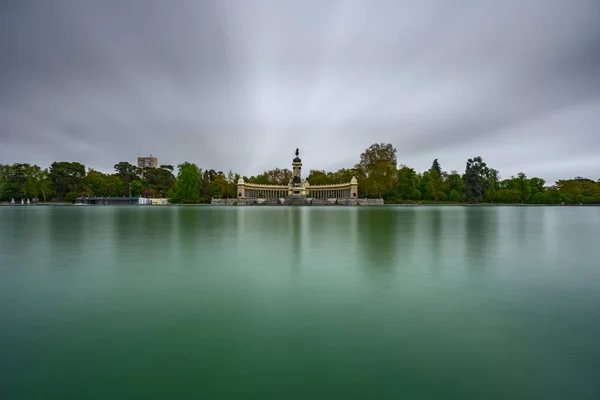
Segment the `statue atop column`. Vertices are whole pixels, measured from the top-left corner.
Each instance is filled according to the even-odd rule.
[[[300,163],[301,161],[301,159],[299,157],[299,149],[297,148],[295,152],[295,156],[296,156],[293,161],[295,163]]]

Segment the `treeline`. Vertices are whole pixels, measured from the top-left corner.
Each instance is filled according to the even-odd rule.
[[[109,175],[92,169],[87,170],[83,164],[76,162],[54,162],[49,168],[43,169],[36,165],[17,163],[10,165],[0,165],[0,201],[19,200],[29,198],[44,201],[60,201],[71,202],[80,196],[103,196],[108,197],[135,196],[169,198],[175,202],[210,202],[211,197],[235,197],[237,177],[230,173],[227,177],[220,171],[198,169],[194,164],[184,163],[178,166],[178,177],[174,175],[174,167],[170,165],[162,165],[157,168],[139,168],[127,162],[120,162],[114,166],[115,172]],[[193,177],[189,177],[190,166],[194,168]]]
[[[428,202],[509,203],[558,204],[600,203],[600,181],[579,177],[567,180],[560,180],[549,187],[541,177],[527,177],[525,173],[520,173],[515,177],[501,179],[499,171],[488,166],[481,157],[469,159],[462,174],[457,171],[444,171],[438,159],[433,160],[431,167],[427,170],[419,173],[406,165],[398,165],[397,151],[391,144],[375,143],[362,153],[358,162],[353,168],[344,168],[334,172],[311,169],[306,179],[312,185],[323,185],[349,182],[354,175],[359,181],[359,197],[382,197],[386,203]],[[27,198],[49,201],[71,201],[80,196],[135,196],[168,198],[175,203],[209,203],[212,198],[235,198],[238,174],[199,168],[196,164],[185,162],[177,166],[177,176],[172,165],[162,165],[158,168],[139,168],[127,162],[120,162],[114,165],[114,173],[107,174],[87,168],[79,162],[54,162],[47,170],[35,165],[18,163],[10,165],[0,165],[0,201],[20,200]],[[243,177],[246,182],[261,184],[287,185],[292,176],[291,170],[276,168],[255,176]]]

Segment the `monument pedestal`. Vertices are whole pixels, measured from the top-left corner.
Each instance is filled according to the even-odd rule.
[[[302,205],[310,205],[311,203],[310,199],[305,196],[292,195],[286,197],[283,202],[283,205],[301,206]]]

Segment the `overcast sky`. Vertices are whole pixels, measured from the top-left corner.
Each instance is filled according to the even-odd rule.
[[[90,167],[111,173],[113,164],[152,153],[162,165],[195,162],[201,167],[252,175],[276,167],[290,167],[294,150],[299,146],[305,170],[353,167],[363,150],[375,142],[391,142],[398,150],[399,162],[423,171],[438,157],[443,169],[464,171],[466,159],[480,155],[505,178],[522,171],[552,181],[579,175],[600,179],[600,2],[596,0],[493,0],[455,1],[439,0],[289,1],[269,0],[176,0],[94,0],[3,0],[0,4],[0,163],[27,162],[47,166],[54,160],[79,161]]]

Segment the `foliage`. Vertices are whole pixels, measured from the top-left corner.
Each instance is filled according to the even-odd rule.
[[[417,175],[414,169],[405,166],[401,166],[397,173],[397,189],[399,194],[399,198],[403,200],[420,199],[420,192],[417,197]]]
[[[489,185],[488,172],[488,168],[485,162],[479,156],[467,161],[466,168],[463,178],[463,184],[464,198],[466,202],[482,202],[484,199]]]
[[[458,191],[454,189],[452,189],[449,194],[449,200],[452,202],[458,202],[460,199],[460,195]]]
[[[49,177],[56,193],[59,198],[63,198],[66,193],[79,191],[80,187],[80,183],[85,176],[85,167],[83,164],[76,162],[69,162],[64,161],[60,162],[55,162],[50,165]]]
[[[360,157],[360,161],[356,168],[364,177],[362,184],[363,189],[368,195],[380,197],[382,192],[392,189],[396,180],[397,168],[397,150],[391,144],[381,143],[375,143],[363,152]]]
[[[428,188],[433,197],[436,202],[441,199],[439,197],[445,197],[445,193],[442,190],[443,182],[444,184],[441,167],[437,158],[433,162],[431,167],[428,172]]]
[[[178,165],[177,186],[177,190],[173,199],[174,202],[185,203],[197,203],[200,199],[200,192],[202,181],[202,171],[198,168],[196,164],[185,162]]]

